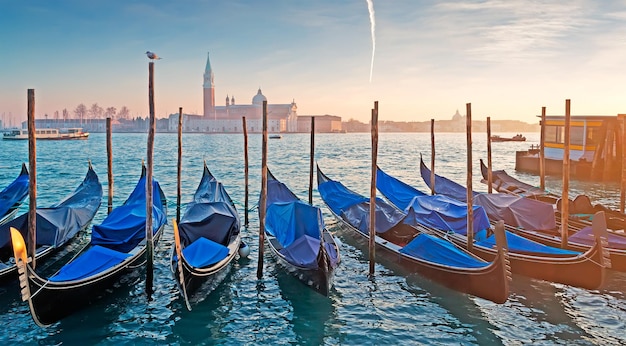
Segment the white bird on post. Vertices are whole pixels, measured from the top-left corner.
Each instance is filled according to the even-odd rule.
[[[158,55],[153,52],[147,51],[146,54],[149,59],[153,60],[157,60],[161,59],[161,58],[157,56]]]

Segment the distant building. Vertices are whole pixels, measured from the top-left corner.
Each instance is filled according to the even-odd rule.
[[[204,75],[203,92],[204,114],[200,115],[185,114],[183,118],[183,130],[187,132],[243,132],[242,117],[246,116],[246,124],[249,132],[262,132],[263,101],[267,101],[260,88],[252,99],[252,103],[240,105],[235,103],[235,96],[226,96],[225,106],[217,106],[215,102],[215,89],[214,76],[208,55]],[[267,104],[268,132],[298,132],[297,104],[293,100],[291,103],[281,104]],[[178,114],[170,114],[168,127],[169,131],[176,131],[178,126]]]
[[[297,128],[298,132],[311,132],[311,118],[315,116],[315,128],[316,132],[321,133],[335,133],[342,132],[342,121],[341,117],[337,116],[327,115],[310,115],[306,116],[299,116],[297,122]]]

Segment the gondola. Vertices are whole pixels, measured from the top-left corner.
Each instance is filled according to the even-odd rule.
[[[14,218],[17,213],[19,208],[28,194],[29,180],[28,172],[24,163],[22,163],[21,171],[17,178],[0,192],[0,225],[1,225]]]
[[[412,226],[405,222],[406,215],[380,198],[376,198],[376,245],[391,254],[402,263],[426,277],[452,289],[499,303],[506,302],[509,292],[510,272],[506,242],[502,229],[496,229],[497,245],[497,257],[491,262],[485,261],[457,247],[448,241],[430,234],[430,230],[422,226]],[[318,192],[336,219],[360,238],[369,239],[369,199],[350,190],[340,183],[328,177],[317,167]]]
[[[523,182],[511,176],[503,170],[492,170],[492,187],[498,192],[537,200],[551,204],[555,209],[560,218],[561,200],[561,196],[557,194]],[[622,230],[626,225],[626,214],[620,212],[599,204],[592,205],[588,196],[584,195],[579,195],[570,201],[569,208],[570,220],[580,228],[590,226],[594,214],[599,211],[604,211],[607,219],[607,227],[612,230]],[[481,158],[480,162],[481,166],[482,182],[488,185],[488,168]]]
[[[101,203],[103,192],[97,175],[89,162],[88,170],[83,181],[74,191],[59,202],[46,208],[37,208],[36,213],[36,264],[45,258],[68,245],[77,233],[87,228],[95,215]],[[11,227],[18,229],[28,245],[29,212],[27,212],[0,226],[0,281],[6,282],[16,277],[17,269],[15,263],[13,250],[11,248],[11,236],[10,231]]]
[[[102,292],[114,284],[122,275],[145,264],[146,242],[146,178],[144,165],[141,177],[134,189],[124,204],[116,208],[98,225],[93,226],[89,243],[53,275],[47,278],[39,276],[27,261],[27,256],[22,236],[15,228],[11,229],[13,247],[18,268],[22,299],[28,302],[33,320],[40,326],[45,326],[56,322],[87,305],[101,296]],[[157,181],[152,179],[153,192],[152,209],[154,242],[159,240],[166,221],[166,205],[165,196]]]
[[[548,246],[528,239],[507,230],[506,235],[509,252],[509,258],[512,272],[526,276],[588,289],[598,289],[603,284],[605,276],[605,268],[609,266],[608,253],[602,246],[602,239],[584,253]],[[467,246],[467,204],[443,195],[428,195],[377,168],[377,188],[391,203],[411,216],[409,220],[434,228],[440,237],[444,237],[461,247]],[[512,196],[480,194],[475,197],[473,208],[473,245],[470,251],[486,260],[492,260],[497,255],[494,236],[491,232],[490,221],[503,220],[510,230],[510,224],[514,222],[519,210],[532,211],[534,218],[524,218],[524,226],[531,229],[542,224],[554,224],[554,215],[544,209],[534,210],[525,203]],[[606,227],[601,224],[604,218],[598,218],[596,228],[599,235],[606,241]]]
[[[283,183],[278,180],[268,171],[265,237],[271,251],[280,265],[306,285],[323,295],[328,296],[333,283],[334,273],[340,261],[339,249],[332,234],[325,227],[321,209],[303,202]]]
[[[241,244],[240,222],[236,207],[222,184],[211,173],[205,163],[202,177],[192,200],[188,205],[179,223],[174,220],[174,228],[175,244],[171,254],[170,268],[187,307],[191,311],[191,301],[197,301],[208,294],[223,280],[233,260],[236,256]],[[200,297],[193,297],[197,292]],[[201,286],[208,288],[198,290]]]
[[[520,208],[514,208],[516,216],[507,223],[512,226],[509,230],[528,239],[550,246],[563,248],[559,225],[553,217],[553,209],[552,205],[536,200],[517,197],[518,200],[523,200],[524,205]],[[602,243],[603,248],[610,253],[610,269],[621,271],[626,271],[626,237],[613,232],[603,232],[602,236],[608,239]],[[594,235],[592,225],[581,228],[576,228],[568,225],[568,241],[564,249],[581,252],[586,252],[597,243]],[[445,187],[446,194],[450,197],[458,199],[466,195],[466,188],[440,175],[435,175],[437,193],[441,193],[439,187]],[[481,198],[475,201],[486,207],[495,199],[504,197],[494,197],[499,195],[481,194]],[[421,174],[426,184],[430,185],[430,170],[421,161]],[[554,220],[534,227],[528,227],[526,221],[550,220]],[[607,221],[603,221],[604,229]]]

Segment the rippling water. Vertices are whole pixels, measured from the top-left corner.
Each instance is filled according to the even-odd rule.
[[[419,276],[387,259],[380,250],[375,276],[369,279],[366,245],[355,242],[347,232],[338,227],[326,211],[326,222],[343,243],[341,250],[342,262],[337,270],[334,288],[329,298],[318,295],[281,271],[271,257],[266,258],[263,279],[256,280],[258,248],[258,217],[255,210],[250,212],[250,224],[243,237],[251,248],[251,258],[238,260],[222,284],[189,312],[181,301],[168,267],[168,260],[173,240],[171,224],[167,226],[155,254],[155,293],[152,301],[147,301],[143,272],[125,278],[94,304],[45,329],[37,327],[31,319],[26,303],[21,301],[16,282],[0,287],[0,312],[3,322],[0,342],[51,344],[71,343],[96,344],[172,343],[177,344],[420,344],[599,344],[626,344],[624,332],[626,321],[626,273],[610,272],[604,288],[598,291],[589,291],[514,275],[509,300],[501,305],[452,291]],[[104,186],[105,198],[94,223],[100,223],[106,214],[107,170],[105,134],[92,134],[88,141],[38,142],[37,180],[38,206],[49,206],[71,191],[82,180],[90,159]],[[185,134],[183,156],[182,202],[189,202],[202,173],[202,163],[205,159],[210,169],[225,185],[244,217],[243,139],[241,135],[221,135]],[[316,136],[316,161],[330,177],[365,195],[369,193],[371,151],[369,134],[321,134]],[[378,163],[385,171],[425,191],[426,187],[419,177],[419,153],[430,163],[430,134],[384,134],[380,135]],[[308,199],[309,134],[286,134],[281,140],[269,140],[269,169],[303,199]],[[146,155],[146,134],[113,134],[114,206],[122,203],[139,178],[141,161]],[[176,216],[177,135],[158,133],[155,142],[155,174],[168,198],[169,220]],[[466,181],[465,134],[436,134],[436,172],[461,183]],[[28,143],[20,141],[0,141],[0,188],[5,186],[19,173],[19,165],[28,159]],[[527,143],[492,143],[494,169],[503,169],[527,182],[538,184],[538,176],[514,173],[515,152],[538,142],[538,134],[529,134]],[[571,182],[571,194],[589,193],[594,201],[617,207],[619,200],[619,185]],[[256,203],[260,189],[261,135],[251,135],[249,139],[250,171],[250,210]],[[486,159],[486,134],[474,134],[474,190],[486,191],[486,186],[480,183],[479,158]],[[558,192],[562,186],[558,179],[547,178],[548,187]],[[323,205],[316,190],[313,202]],[[82,234],[79,240],[85,242],[89,234]]]

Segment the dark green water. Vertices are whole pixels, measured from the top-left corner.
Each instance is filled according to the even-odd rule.
[[[327,344],[363,345],[368,344],[478,344],[484,345],[557,344],[624,344],[626,322],[626,274],[611,272],[603,290],[589,291],[514,275],[509,301],[501,305],[449,290],[396,265],[380,252],[375,276],[369,279],[366,247],[354,241],[349,233],[337,227],[327,212],[326,222],[343,243],[341,250],[342,262],[336,274],[335,287],[329,298],[318,295],[281,271],[271,257],[266,258],[263,279],[256,279],[258,248],[258,218],[256,210],[250,212],[250,224],[243,237],[251,249],[250,259],[237,261],[222,284],[189,312],[180,299],[168,266],[173,235],[170,221],[155,254],[155,294],[149,302],[144,292],[144,273],[138,272],[125,278],[93,304],[58,323],[44,329],[36,327],[29,314],[27,304],[21,301],[16,282],[0,287],[0,312],[3,322],[0,343],[39,344],[300,344],[310,345]],[[107,193],[106,147],[104,134],[92,134],[88,141],[38,142],[38,206],[47,206],[68,193],[81,181],[91,160]],[[241,135],[194,135],[184,136],[184,152],[182,202],[190,200],[202,173],[202,161],[206,160],[210,169],[225,185],[244,217],[243,139]],[[363,194],[369,194],[371,149],[369,134],[317,135],[316,161],[330,177]],[[430,134],[380,134],[378,163],[387,172],[426,191],[419,177],[419,153],[429,162]],[[287,134],[281,140],[269,140],[269,169],[303,199],[308,199],[309,134]],[[146,156],[146,134],[114,134],[114,206],[122,203],[139,177],[141,160]],[[175,134],[156,134],[154,178],[159,180],[168,199],[170,220],[175,217],[176,205],[177,140]],[[466,181],[465,134],[437,134],[437,172],[461,183]],[[0,188],[5,186],[19,173],[19,165],[28,159],[27,142],[0,141]],[[514,176],[514,152],[537,143],[539,134],[529,134],[527,143],[493,143],[494,169],[504,169]],[[261,156],[261,136],[250,135],[250,209],[256,204],[260,188]],[[619,203],[619,186],[571,182],[572,194],[585,190],[597,201],[613,206]],[[487,191],[480,181],[478,158],[486,159],[485,134],[474,134],[474,190]],[[106,214],[106,196],[94,222],[100,223]],[[548,178],[548,186],[558,192],[561,182]],[[538,178],[531,175],[518,175],[524,181],[538,183]],[[314,191],[314,202],[323,205],[319,195]]]

